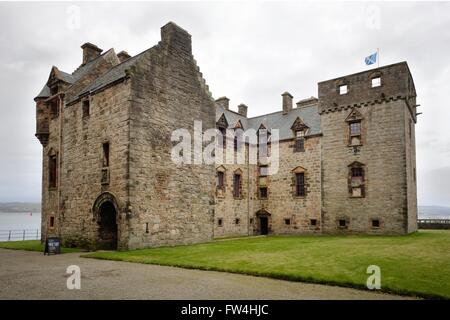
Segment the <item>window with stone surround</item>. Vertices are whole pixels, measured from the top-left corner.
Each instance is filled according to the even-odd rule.
[[[285,220],[284,218],[285,225],[290,225],[291,223],[291,219],[287,218]]]
[[[316,226],[317,224],[317,219],[310,219],[310,225],[312,226]]]
[[[224,172],[220,171],[218,171],[217,174],[217,187],[218,189],[222,189],[223,191],[224,187],[224,182],[225,176]]]
[[[103,142],[103,167],[109,167],[110,161],[110,146],[109,142],[105,142],[104,144]]]
[[[89,117],[90,115],[90,104],[89,100],[84,100],[82,103],[82,117],[85,118]]]
[[[59,117],[59,99],[60,98],[56,97],[55,98],[48,102],[48,104],[50,116],[51,119],[54,119]]]
[[[235,224],[238,225],[240,224],[240,219],[238,218],[235,219]]]
[[[293,176],[293,196],[298,198],[302,198],[306,196],[306,169],[300,166],[299,166],[292,170]]]
[[[379,76],[372,78],[371,81],[372,88],[379,87],[381,86],[381,77]]]
[[[216,221],[218,221],[218,225],[219,227],[223,226],[223,222],[222,218],[220,218]]]
[[[346,228],[347,226],[347,221],[344,219],[339,219],[338,224],[339,228]]]
[[[304,137],[305,133],[304,130],[300,130],[296,132],[296,136],[294,146],[294,152],[304,152],[305,150],[305,141]]]
[[[364,165],[358,162],[353,162],[349,167],[349,191],[350,197],[356,198],[360,198],[365,197],[365,172]]]
[[[348,125],[348,142],[349,146],[353,146],[353,147],[362,145],[362,122],[363,118],[361,113],[355,108],[354,107],[346,119],[346,121]]]
[[[267,199],[268,197],[268,188],[265,186],[261,187],[259,187],[259,198],[262,199]]]
[[[372,219],[371,222],[372,228],[379,228],[380,226],[380,221],[377,219]]]
[[[49,228],[52,229],[54,228],[55,224],[55,218],[54,216],[50,216],[49,219]]]
[[[242,196],[242,173],[240,169],[239,169],[235,171],[233,175],[233,197],[237,199],[240,199]]]
[[[58,175],[57,156],[56,154],[52,154],[54,155],[49,155],[48,162],[48,172],[49,180],[48,178],[49,184],[49,188],[56,188],[57,186]]]
[[[339,94],[342,95],[347,94],[348,92],[348,85],[346,84],[343,84],[339,85]]]

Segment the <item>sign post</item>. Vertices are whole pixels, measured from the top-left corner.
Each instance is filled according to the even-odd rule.
[[[60,246],[61,248],[60,239],[57,237],[50,237],[46,238],[45,246],[44,255],[56,254],[60,254]]]

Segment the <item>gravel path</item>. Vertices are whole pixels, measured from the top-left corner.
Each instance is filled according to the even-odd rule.
[[[161,266],[80,258],[78,253],[74,253],[50,256],[44,256],[43,253],[0,249],[0,299],[284,299],[406,299],[404,297],[330,286],[309,284],[218,272],[193,270]],[[66,268],[70,265],[78,265],[81,269],[81,290],[68,290],[66,286],[67,275]]]

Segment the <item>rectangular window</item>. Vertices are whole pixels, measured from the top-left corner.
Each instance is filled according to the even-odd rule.
[[[49,102],[50,115],[51,119],[54,119],[58,117],[59,115],[59,98],[56,98]]]
[[[268,174],[268,166],[266,165],[264,166],[259,166],[259,176],[267,176]]]
[[[339,94],[342,95],[347,94],[348,92],[348,86],[346,85],[340,85],[339,88]]]
[[[89,117],[90,113],[90,104],[89,100],[86,100],[82,102],[82,117],[84,118]]]
[[[110,161],[109,162],[110,154],[110,147],[109,143],[103,143],[103,167],[109,167]]]
[[[54,223],[55,219],[54,216],[51,216],[49,222],[49,226],[50,228],[54,228]]]
[[[49,157],[48,167],[49,177],[49,188],[56,188],[57,186],[57,156],[55,155]]]
[[[226,146],[226,128],[219,128],[219,130],[221,134],[222,135],[218,138],[220,138],[222,142],[222,147],[225,148]]]
[[[233,196],[236,198],[240,198],[241,196],[241,175],[239,174],[234,174],[233,181]]]
[[[353,122],[351,123],[350,124],[350,135],[352,136],[357,135],[361,135],[361,122]]]
[[[267,199],[268,196],[268,192],[267,187],[260,187],[259,190],[259,198],[262,199]]]
[[[316,226],[317,224],[317,220],[315,219],[311,219],[310,222],[311,226]]]
[[[374,220],[372,220],[372,227],[375,228],[379,228],[380,226],[380,221],[376,219]]]
[[[296,138],[294,148],[294,152],[303,152],[305,150],[304,147],[304,139],[303,137],[301,138]]]
[[[145,229],[145,233],[147,233],[148,235],[149,231],[149,224],[147,221]]]
[[[218,226],[222,226],[223,225],[223,221],[220,217],[218,220]]]
[[[235,224],[238,225],[240,224],[240,219],[238,218],[235,219]]]
[[[284,221],[286,225],[290,225],[291,224],[291,220],[289,219],[284,219]]]
[[[220,172],[217,172],[218,181],[217,182],[217,187],[220,189],[224,189],[224,172],[218,171]]]
[[[340,219],[339,222],[339,227],[346,227],[346,220],[342,219]]]
[[[296,182],[296,196],[301,197],[305,196],[305,177],[303,172],[301,173],[297,173],[295,174]]]
[[[373,78],[372,81],[372,88],[381,86],[381,77],[375,77],[377,78]]]

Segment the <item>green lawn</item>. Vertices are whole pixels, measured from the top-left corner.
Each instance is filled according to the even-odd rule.
[[[0,248],[11,249],[20,250],[35,251],[39,251],[44,252],[44,244],[41,244],[40,240],[27,240],[23,241],[18,241],[0,242]],[[65,253],[76,252],[80,251],[79,249],[75,248],[68,248],[62,247],[61,249],[61,253]]]
[[[366,270],[369,265],[378,265],[381,269],[381,290],[400,294],[415,295],[428,298],[450,298],[450,231],[422,231],[406,236],[275,236],[216,241],[209,243],[185,246],[167,247],[118,252],[96,252],[83,255],[83,257],[115,260],[209,270],[213,270],[248,274],[289,280],[329,284],[366,289],[367,274]]]

